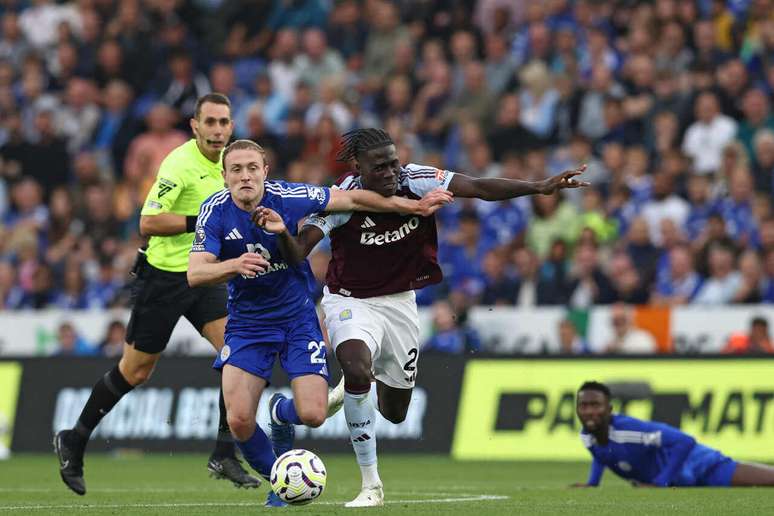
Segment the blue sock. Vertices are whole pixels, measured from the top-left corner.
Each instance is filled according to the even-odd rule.
[[[248,440],[244,441],[235,440],[236,444],[242,452],[243,456],[253,469],[266,479],[269,479],[273,464],[276,459],[270,440],[260,427],[256,426],[254,433]]]
[[[290,423],[296,425],[301,425],[302,423],[298,415],[292,398],[286,398],[278,401],[276,408],[276,415],[280,422]]]

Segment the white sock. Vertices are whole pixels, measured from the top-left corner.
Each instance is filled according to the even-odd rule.
[[[368,487],[381,486],[382,484],[381,480],[379,476],[377,467],[377,463],[369,465],[360,465],[361,474],[362,480],[362,487]]]
[[[361,472],[363,488],[381,484],[377,469],[377,451],[375,429],[375,423],[376,413],[375,408],[369,397],[369,393],[359,394],[344,393],[344,408],[345,416],[350,433],[352,443]]]

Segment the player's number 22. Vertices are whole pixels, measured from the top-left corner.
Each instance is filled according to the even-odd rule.
[[[319,342],[311,341],[308,345],[308,349],[313,352],[310,357],[310,362],[313,364],[326,364],[326,360],[324,356],[320,356],[324,353],[325,346],[325,342]]]

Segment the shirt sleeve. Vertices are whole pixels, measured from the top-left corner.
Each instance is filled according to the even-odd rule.
[[[408,180],[408,188],[415,194],[421,197],[438,188],[447,190],[454,173],[447,170],[443,170],[428,166],[413,164],[409,164],[404,167],[404,171]]]
[[[600,482],[605,467],[595,456],[592,462],[588,479],[587,484],[591,486],[598,486]]]
[[[326,187],[303,184],[304,183],[286,183],[282,185],[282,191],[288,193],[282,193],[284,200],[285,210],[287,218],[286,223],[289,222],[295,230],[299,221],[308,216],[322,211],[326,208],[330,200],[330,189]]]
[[[305,220],[304,226],[313,226],[319,228],[325,236],[329,235],[332,230],[347,223],[352,216],[352,212],[338,212],[334,213],[320,213],[314,214]]]
[[[222,233],[221,213],[217,206],[212,207],[205,201],[200,209],[195,230],[195,234],[191,252],[208,252],[219,258],[221,249]]]
[[[141,215],[154,215],[162,213],[169,213],[183,189],[184,185],[182,180],[168,160],[164,160],[161,165],[155,181],[150,190],[141,211]]]

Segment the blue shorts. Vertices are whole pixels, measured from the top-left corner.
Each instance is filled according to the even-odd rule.
[[[694,486],[727,487],[731,485],[732,478],[737,466],[737,462],[714,449],[703,445],[697,444],[686,459],[681,472],[682,485]]]
[[[278,355],[282,367],[286,372],[290,380],[301,376],[313,374],[322,376],[328,381],[327,351],[315,309],[311,303],[309,309],[303,309],[297,318],[291,321],[264,326],[258,325],[250,330],[226,328],[224,344],[212,367],[220,371],[226,363],[270,382],[273,366]]]

